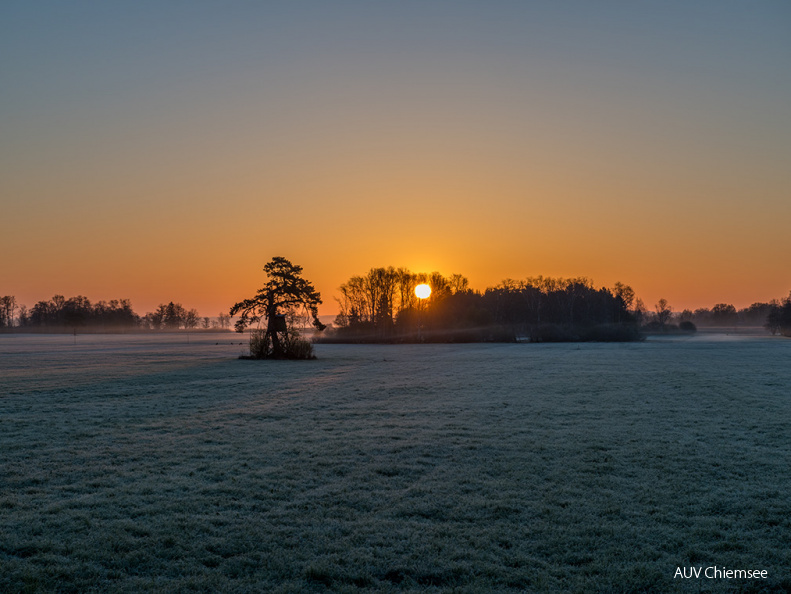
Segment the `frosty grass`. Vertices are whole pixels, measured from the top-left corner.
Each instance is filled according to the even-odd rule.
[[[632,344],[502,345],[316,346],[316,362],[241,361],[243,335],[0,336],[0,591],[246,592],[361,591],[567,591],[571,592],[784,591],[791,589],[791,341],[766,337],[701,336]],[[768,570],[768,580],[673,580],[676,567],[709,566]]]

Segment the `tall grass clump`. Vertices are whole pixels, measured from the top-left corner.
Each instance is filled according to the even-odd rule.
[[[280,335],[281,347],[281,351],[276,356],[271,337],[264,329],[256,329],[251,331],[250,336],[250,355],[242,358],[253,359],[268,359],[272,358],[289,359],[315,359],[313,345],[308,341],[302,338],[297,331],[291,329]]]

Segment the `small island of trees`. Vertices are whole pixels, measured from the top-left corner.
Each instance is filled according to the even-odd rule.
[[[439,273],[414,273],[404,268],[372,268],[365,276],[354,276],[340,287],[339,314],[335,321],[335,329],[320,341],[338,342],[513,342],[521,339],[536,342],[577,341],[627,341],[640,339],[637,319],[630,309],[635,294],[631,288],[618,282],[614,289],[597,288],[585,277],[572,278],[534,277],[519,281],[507,280],[482,292],[471,290],[467,278],[457,273],[447,277]],[[431,287],[431,295],[423,301],[414,294],[415,286],[425,283]]]

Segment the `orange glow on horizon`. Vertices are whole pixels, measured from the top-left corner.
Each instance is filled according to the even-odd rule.
[[[0,169],[0,292],[29,307],[56,294],[100,300],[128,298],[139,315],[172,300],[213,318],[264,285],[263,265],[278,254],[299,265],[322,296],[321,315],[335,315],[339,285],[382,265],[467,276],[472,289],[483,291],[507,278],[587,276],[597,287],[628,283],[649,308],[663,297],[678,311],[731,303],[738,308],[787,296],[791,287],[790,178],[788,163],[791,87],[784,85],[790,43],[781,9],[729,6],[713,22],[704,10],[679,12],[659,7],[596,7],[597,18],[550,3],[506,3],[494,9],[481,2],[444,16],[442,10],[391,2],[366,10],[249,2],[237,11],[207,8],[184,17],[178,9],[130,11],[121,4],[72,14],[47,13],[23,2],[6,16],[3,123]],[[164,34],[150,37],[152,21]]]

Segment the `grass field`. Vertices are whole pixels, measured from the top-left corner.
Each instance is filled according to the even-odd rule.
[[[791,590],[791,340],[713,335],[625,344],[316,346],[317,361],[239,361],[241,336],[224,334],[193,336],[0,336],[0,592],[254,592],[355,591],[701,592],[783,592]],[[713,567],[766,570],[768,579],[673,579],[677,567]]]

